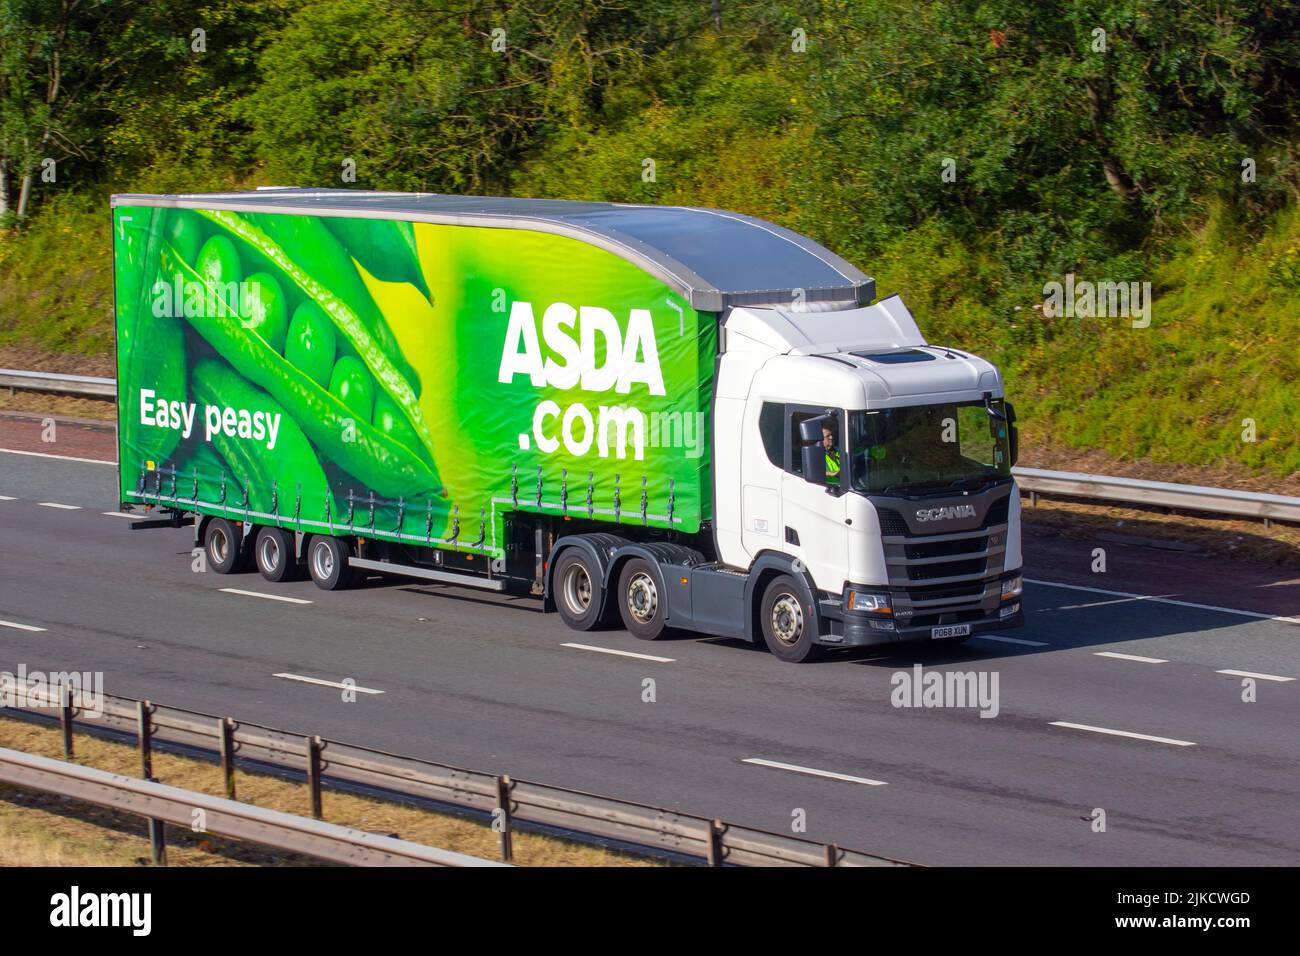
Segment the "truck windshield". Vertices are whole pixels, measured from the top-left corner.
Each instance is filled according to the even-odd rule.
[[[1009,437],[1007,421],[992,414],[990,410],[1006,415],[1001,399],[987,406],[982,402],[910,406],[848,413],[852,487],[857,491],[870,494],[902,494],[958,489],[972,489],[1010,475]]]

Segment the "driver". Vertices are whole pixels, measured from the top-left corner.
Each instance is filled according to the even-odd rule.
[[[826,475],[828,484],[838,485],[840,481],[841,463],[840,451],[837,444],[832,425],[823,425],[823,445],[825,453]]]

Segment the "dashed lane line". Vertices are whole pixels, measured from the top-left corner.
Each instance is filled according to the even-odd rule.
[[[1052,721],[1049,725],[1063,728],[1121,737],[1184,747],[1195,746],[1195,742],[1125,731],[1098,727],[1094,726],[1062,721]]]
[[[314,685],[353,691],[359,693],[374,695],[385,694],[383,690],[376,689],[359,686],[352,683],[338,682],[288,673],[276,673],[271,676],[277,678]]]
[[[659,663],[674,663],[675,659],[626,651],[576,643],[562,643],[563,647],[643,660]]]
[[[741,762],[748,764],[786,771],[801,774],[870,786],[885,786],[887,782],[829,771],[789,764],[758,758],[745,758]]]
[[[223,592],[237,595],[254,597],[294,604],[305,605],[314,603],[310,600],[290,597],[234,588],[222,588],[218,590]]]

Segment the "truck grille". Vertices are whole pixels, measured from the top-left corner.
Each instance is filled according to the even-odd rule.
[[[1006,532],[1009,513],[1010,494],[1003,494],[987,508],[980,527],[956,532],[937,529],[930,533],[919,534],[912,532],[902,514],[894,508],[877,506],[896,618],[905,626],[923,626],[977,619],[997,606],[1000,597],[999,581],[1005,565]]]
[[[986,568],[986,559],[982,557],[978,559],[919,565],[907,565],[908,578],[913,581],[930,580],[940,578],[947,578],[959,576],[982,575]]]

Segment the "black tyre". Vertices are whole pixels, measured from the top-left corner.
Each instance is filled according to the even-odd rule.
[[[278,583],[295,579],[298,575],[299,566],[294,552],[295,542],[293,533],[282,528],[264,526],[259,528],[253,548],[257,569],[266,580]]]
[[[814,620],[802,600],[803,589],[790,575],[779,575],[768,584],[764,592],[760,609],[760,622],[764,639],[770,651],[780,660],[793,663],[799,663],[815,658],[819,649],[815,642]]]
[[[601,574],[586,553],[577,548],[570,548],[562,553],[557,561],[552,577],[555,605],[563,621],[569,628],[580,631],[589,631],[601,624],[601,608],[604,597]]]
[[[242,528],[239,524],[224,518],[214,517],[208,521],[204,534],[204,544],[207,564],[214,571],[221,574],[237,573],[245,568]]]
[[[355,570],[349,567],[349,549],[341,539],[328,536],[314,536],[308,540],[306,552],[306,563],[313,582],[322,590],[339,590],[354,586],[357,576]]]
[[[633,558],[624,565],[619,576],[618,594],[618,606],[625,628],[634,636],[643,640],[654,640],[664,636],[666,629],[667,596],[663,584],[662,577],[655,565],[641,558]]]

